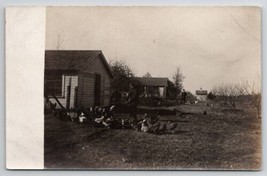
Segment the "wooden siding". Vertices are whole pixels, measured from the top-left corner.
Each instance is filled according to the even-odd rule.
[[[80,73],[78,79],[78,106],[81,107],[88,108],[95,105],[94,98],[95,88],[94,75],[97,74],[101,75],[101,92],[100,105],[104,105],[105,106],[109,105],[110,101],[110,77],[100,58],[102,56],[97,56],[99,57],[94,59],[94,60],[88,67],[85,71],[81,72]]]
[[[87,74],[84,74],[80,73],[78,79],[78,107],[82,107],[87,108],[93,106],[94,102],[93,96],[94,90],[94,78],[91,76]]]
[[[102,78],[101,85],[101,105],[108,106],[110,102],[110,77],[108,73],[101,60],[101,55],[99,55],[94,61],[92,64],[92,68],[91,68],[93,72],[101,75],[101,80]]]
[[[93,106],[94,102],[94,80],[95,79],[91,78],[84,76],[83,81],[83,93],[82,106],[86,107],[90,107]]]
[[[69,85],[69,81],[71,77],[71,86],[70,103],[70,108],[76,108],[74,107],[75,103],[74,100],[75,102],[74,94],[75,96],[75,87],[78,86],[78,76],[63,75],[64,80],[63,83],[64,92],[63,93],[64,96],[62,97],[58,97],[58,99],[62,105],[66,108],[66,103],[67,105],[66,101],[67,93],[67,86]],[[50,98],[50,100],[52,103],[56,103],[56,100],[54,98]],[[58,104],[57,108],[60,108]]]

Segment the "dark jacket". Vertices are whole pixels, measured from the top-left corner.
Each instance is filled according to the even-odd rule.
[[[186,98],[187,94],[186,92],[182,92],[181,94],[182,98]]]

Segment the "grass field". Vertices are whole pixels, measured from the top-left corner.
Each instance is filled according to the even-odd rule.
[[[107,129],[96,127],[81,126],[75,123],[61,121],[51,115],[45,115],[45,168],[76,168],[99,169],[110,168],[121,169],[236,169],[259,169],[261,166],[261,120],[256,117],[256,112],[222,108],[223,107],[205,107],[207,111],[207,115],[203,115],[203,105],[184,105],[179,107],[183,112],[187,112],[187,115],[179,116],[162,116],[159,120],[168,120],[175,121],[178,125],[173,134],[163,134],[159,135],[126,129]]]

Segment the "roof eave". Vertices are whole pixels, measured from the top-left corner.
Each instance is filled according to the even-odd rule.
[[[102,52],[101,50],[100,54],[102,59],[101,59],[103,62],[104,66],[105,66],[108,73],[113,80],[113,75],[109,65],[103,53]]]

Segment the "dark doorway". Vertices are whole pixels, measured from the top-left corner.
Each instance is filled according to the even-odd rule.
[[[101,75],[97,74],[95,74],[95,99],[94,97],[95,101],[95,106],[99,106],[100,105],[101,93]]]
[[[67,88],[67,92],[66,103],[66,109],[69,110],[70,108],[70,102],[71,88],[72,79],[70,76],[69,81]]]

